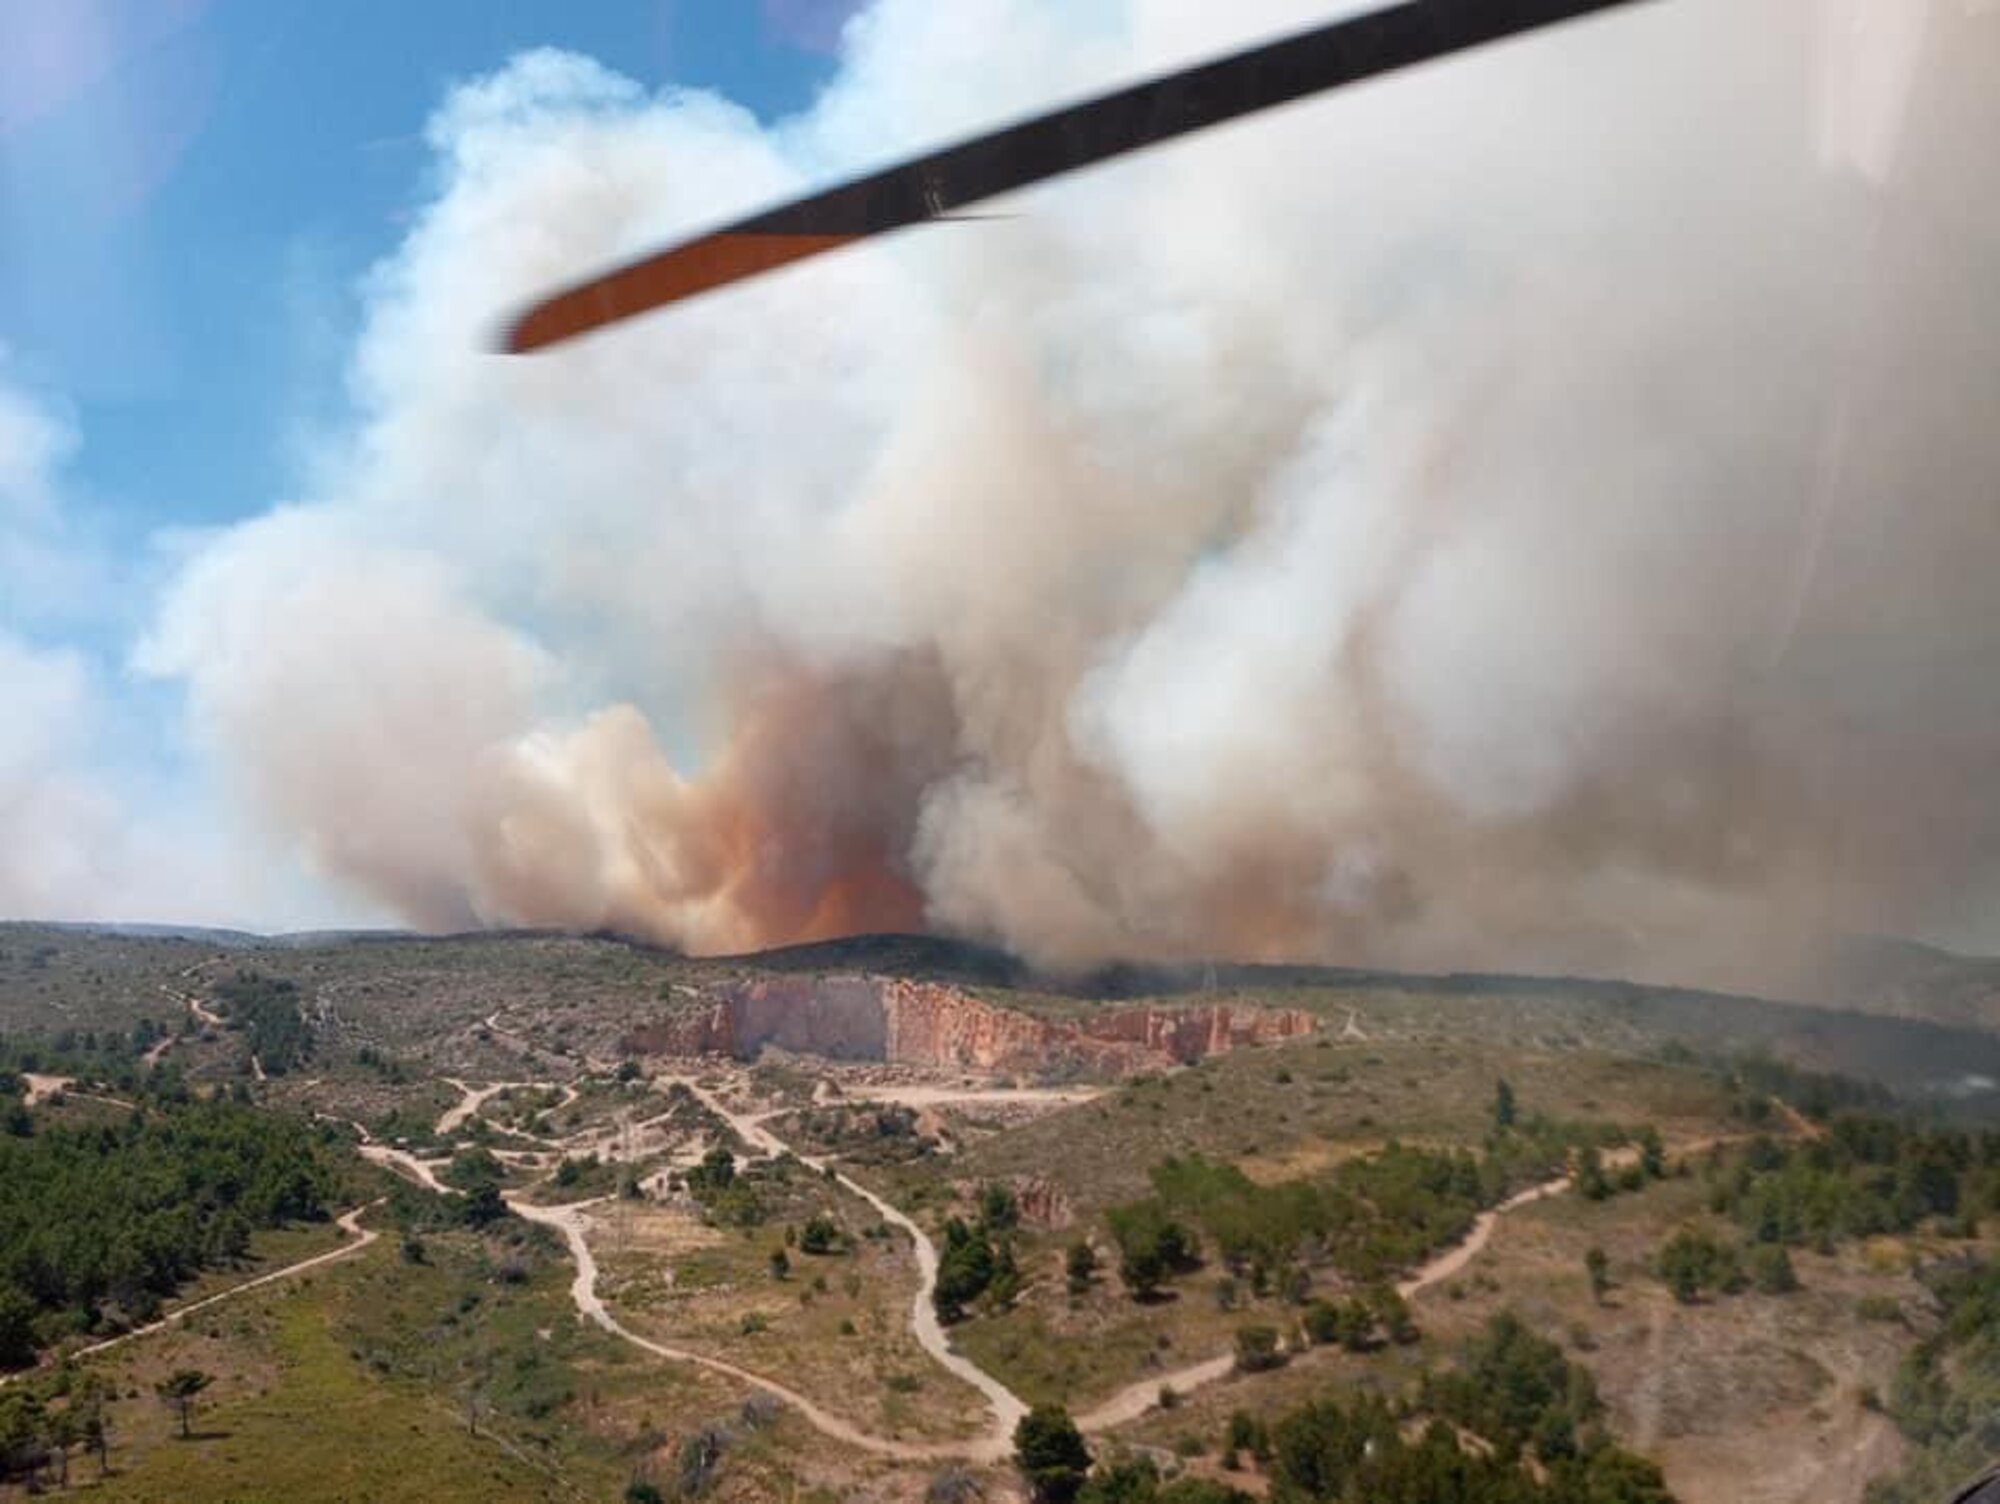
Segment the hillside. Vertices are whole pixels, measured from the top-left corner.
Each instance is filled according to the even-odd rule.
[[[0,1096],[14,1134],[12,1232],[0,1262],[0,1330],[18,1361],[72,1352],[83,1380],[43,1367],[0,1393],[12,1477],[112,1498],[562,1498],[877,1499],[1017,1496],[1012,1427],[1028,1405],[1059,1405],[1078,1422],[1109,1499],[1294,1497],[1362,1467],[1355,1434],[1411,1475],[1463,1468],[1492,1497],[1619,1504],[1861,1503],[1870,1479],[1944,1477],[1978,1451],[1977,1431],[1951,1428],[1986,1381],[1963,1280],[2000,1249],[2000,1132],[1992,1129],[2000,1034],[1925,1020],[1613,982],[1229,966],[1047,979],[981,949],[902,935],[699,961],[607,939],[534,933],[257,937],[0,925]],[[122,1145],[137,1160],[116,1216],[87,1210],[78,1168]],[[205,1375],[187,1440],[150,1391],[183,1369]],[[311,1167],[306,1191],[236,1189],[264,1154]],[[61,1450],[100,1411],[111,1419],[110,1471]],[[173,1259],[124,1274],[114,1245],[151,1240]],[[1520,1409],[1495,1411],[1480,1394],[1520,1385]]]

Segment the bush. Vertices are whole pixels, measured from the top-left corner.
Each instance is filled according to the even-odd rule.
[[[1738,1252],[1734,1247],[1721,1244],[1699,1232],[1683,1229],[1672,1236],[1662,1248],[1657,1258],[1658,1275],[1682,1304],[1692,1303],[1711,1290],[1732,1293],[1743,1288],[1745,1281]]]
[[[1284,1365],[1285,1357],[1279,1347],[1279,1335],[1275,1328],[1262,1325],[1250,1325],[1238,1329],[1236,1336],[1236,1367],[1243,1372],[1255,1372],[1271,1370]]]
[[[1015,1461],[1038,1504],[1069,1504],[1081,1490],[1091,1465],[1091,1456],[1072,1418],[1061,1405],[1038,1405],[1018,1422],[1014,1435]]]
[[[1788,1253],[1781,1245],[1765,1244],[1751,1248],[1747,1257],[1748,1274],[1757,1291],[1767,1294],[1784,1294],[1799,1290],[1800,1284]]]
[[[798,1245],[802,1252],[812,1255],[825,1255],[839,1252],[844,1241],[838,1224],[827,1213],[819,1212],[810,1217],[799,1234]]]
[[[1072,1294],[1081,1294],[1090,1286],[1097,1269],[1097,1257],[1088,1239],[1079,1239],[1069,1245],[1065,1257],[1065,1267],[1068,1285]]]

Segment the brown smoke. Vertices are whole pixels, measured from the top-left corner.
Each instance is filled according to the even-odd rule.
[[[482,330],[527,290],[861,160],[1319,14],[1303,0],[1234,9],[1132,0],[1100,27],[1036,0],[882,0],[848,27],[841,78],[810,114],[772,130],[704,95],[651,98],[580,59],[537,53],[456,94],[432,125],[444,188],[403,250],[379,271],[355,377],[367,418],[317,500],[236,529],[190,565],[145,660],[188,681],[198,722],[264,815],[327,873],[418,921],[606,926],[707,952],[930,924],[1067,967],[1120,956],[1232,956],[1620,972],[1747,984],[1779,977],[1822,935],[1890,929],[1981,942],[2000,849],[1992,653],[2000,644],[1993,258],[2000,221],[1981,176],[2000,128],[2000,20],[1944,0],[1883,15],[1856,0],[1687,0],[1593,23],[1263,120],[1033,196],[1017,218],[908,237],[522,365],[479,355]]]

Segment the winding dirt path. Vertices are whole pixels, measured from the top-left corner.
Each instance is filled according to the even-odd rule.
[[[911,1306],[911,1329],[917,1341],[936,1362],[983,1394],[994,1417],[985,1436],[943,1454],[986,1460],[1005,1455],[1011,1448],[1014,1429],[1030,1407],[1002,1383],[951,1347],[931,1301],[939,1269],[936,1247],[918,1224],[873,1191],[834,1167],[831,1174],[838,1183],[871,1206],[883,1220],[903,1230],[912,1240],[919,1267],[919,1285]],[[708,1109],[724,1119],[748,1143],[773,1156],[789,1154],[822,1175],[830,1169],[826,1161],[794,1151],[759,1121],[733,1111],[697,1082],[683,1079],[681,1083]]]
[[[829,1100],[840,1105],[861,1105],[882,1104],[907,1106],[915,1108],[960,1105],[1011,1105],[1064,1106],[1088,1103],[1106,1094],[1102,1088],[990,1088],[911,1085],[907,1086],[855,1086],[842,1097]]]
[[[441,1078],[462,1093],[461,1101],[447,1109],[437,1120],[433,1130],[436,1136],[442,1138],[452,1133],[476,1114],[487,1100],[515,1087],[541,1089],[556,1084],[543,1082],[494,1082],[482,1087],[474,1087],[459,1078],[445,1077]]]
[[[706,1368],[752,1386],[795,1408],[820,1433],[865,1451],[902,1461],[923,1462],[962,1459],[984,1462],[999,1460],[1012,1448],[1011,1424],[1005,1436],[986,1435],[967,1443],[908,1443],[876,1436],[827,1411],[802,1394],[767,1377],[712,1356],[656,1342],[628,1329],[610,1312],[596,1292],[597,1267],[586,1236],[586,1210],[605,1198],[553,1207],[509,1199],[512,1210],[525,1219],[550,1227],[562,1236],[577,1267],[570,1292],[579,1313],[609,1333],[657,1356]]]
[[[133,1102],[103,1093],[75,1090],[75,1077],[40,1073],[24,1072],[21,1077],[27,1088],[23,1100],[24,1105],[31,1107],[48,1101],[59,1094],[67,1098],[100,1102],[130,1111],[135,1110]]]
[[[1159,1393],[1164,1386],[1179,1396],[1228,1376],[1235,1368],[1233,1352],[1128,1385],[1104,1402],[1076,1418],[1080,1430],[1098,1433],[1138,1419],[1157,1406]],[[1464,1240],[1433,1257],[1396,1287],[1406,1300],[1457,1275],[1487,1246],[1501,1217],[1523,1206],[1566,1191],[1571,1183],[1567,1175],[1532,1186],[1478,1215]]]
[[[602,1197],[560,1206],[538,1205],[510,1194],[505,1198],[513,1213],[558,1232],[577,1268],[570,1292],[579,1315],[635,1346],[670,1360],[694,1364],[755,1386],[794,1408],[822,1434],[866,1451],[904,1461],[970,1460],[983,1463],[998,1460],[1010,1452],[1016,1413],[1000,1412],[990,1431],[964,1443],[908,1443],[873,1435],[824,1409],[800,1393],[768,1377],[709,1355],[656,1342],[622,1325],[597,1295],[598,1268],[587,1238],[587,1209],[607,1199]],[[364,1137],[359,1149],[363,1157],[442,1195],[459,1194],[438,1180],[431,1164],[403,1150],[375,1141],[360,1124],[353,1124]],[[731,1118],[746,1139],[768,1150],[781,1142],[749,1121]],[[947,1350],[954,1372],[962,1365],[986,1381],[980,1388],[1000,1385],[965,1360]],[[920,1298],[928,1314],[928,1294],[935,1277],[935,1251]],[[861,1188],[859,1192],[890,1217],[908,1223],[897,1212]],[[717,1103],[711,1109],[728,1119],[731,1115]],[[919,1233],[919,1250],[929,1246]]]
[[[183,1306],[150,1323],[73,1350],[62,1356],[68,1361],[102,1353],[177,1324],[189,1316],[253,1290],[353,1257],[375,1242],[380,1235],[376,1230],[361,1226],[359,1218],[383,1203],[378,1199],[345,1212],[335,1220],[337,1225],[351,1240],[335,1248],[298,1261]],[[37,1368],[0,1378],[1,1385],[41,1370]]]
[[[985,1395],[993,1420],[982,1434],[959,1443],[908,1443],[868,1433],[778,1381],[715,1357],[653,1341],[620,1324],[597,1293],[597,1264],[588,1243],[586,1211],[606,1198],[547,1207],[508,1195],[508,1206],[517,1215],[558,1232],[577,1267],[570,1292],[579,1315],[633,1345],[668,1360],[694,1364],[749,1384],[792,1406],[821,1433],[862,1450],[903,1461],[921,1462],[960,1459],[989,1464],[1010,1455],[1015,1427],[1029,1408],[1011,1389],[952,1348],[931,1304],[939,1266],[935,1246],[920,1226],[887,1201],[824,1160],[797,1151],[772,1132],[759,1115],[737,1112],[694,1078],[661,1077],[656,1085],[683,1085],[703,1107],[723,1120],[748,1146],[767,1156],[790,1155],[815,1172],[827,1174],[911,1237],[921,1276],[911,1309],[912,1334],[935,1361]],[[1458,1275],[1487,1247],[1502,1217],[1533,1203],[1565,1193],[1573,1183],[1567,1174],[1532,1185],[1479,1214],[1463,1240],[1434,1256],[1396,1286],[1407,1300]],[[1235,1370],[1234,1352],[1130,1384],[1075,1420],[1081,1431],[1102,1432],[1139,1419],[1157,1405],[1163,1387],[1180,1395],[1223,1379]],[[458,1194],[438,1181],[430,1163],[378,1142],[356,1123],[362,1135],[361,1155],[442,1194]],[[475,1089],[454,1081],[467,1096],[465,1114],[476,1109]],[[1722,1139],[1685,1146],[1683,1154],[1699,1152]]]
[[[1488,1245],[1502,1217],[1531,1204],[1570,1191],[1574,1180],[1566,1173],[1524,1189],[1477,1216],[1465,1239],[1431,1258],[1395,1287],[1405,1301],[1460,1274]],[[1226,1377],[1235,1367],[1232,1353],[1130,1384],[1093,1409],[1075,1419],[1084,1432],[1103,1431],[1136,1420],[1156,1406],[1162,1386],[1180,1395]],[[1685,1144],[1673,1151],[1678,1157],[1687,1158],[1744,1137],[1738,1134],[1711,1136]],[[1607,1170],[1638,1162],[1639,1149],[1629,1146],[1603,1156]],[[1800,1117],[1797,1121],[1807,1129],[1813,1127]]]
[[[184,1014],[191,1014],[206,1026],[219,1029],[225,1025],[222,1017],[214,1012],[193,992],[183,992],[164,982],[156,984],[159,991],[182,1008]],[[141,1061],[149,1067],[157,1066],[160,1060],[180,1038],[180,1034],[168,1032],[144,1053]],[[190,965],[177,974],[179,979],[186,981],[198,976],[203,969],[216,963],[219,958]]]
[[[63,1093],[74,1084],[74,1077],[33,1072],[23,1072],[21,1078],[25,1085],[24,1105],[32,1107],[59,1093]]]

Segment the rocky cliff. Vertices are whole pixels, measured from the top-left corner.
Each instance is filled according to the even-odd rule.
[[[1072,1020],[1051,1020],[997,1005],[948,984],[865,976],[778,976],[727,985],[712,1001],[633,1029],[625,1042],[633,1052],[675,1055],[721,1053],[749,1059],[766,1045],[832,1058],[1019,1073],[1077,1070],[1093,1073],[1122,1073],[1191,1062],[1234,1049],[1312,1034],[1317,1021],[1301,1010],[1238,1004],[1153,1005],[1118,1008]]]

